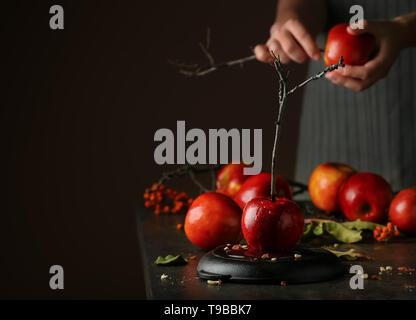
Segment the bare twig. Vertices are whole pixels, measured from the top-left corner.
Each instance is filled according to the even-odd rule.
[[[190,170],[189,169],[189,173],[188,171],[189,176],[196,186],[198,186],[201,192],[203,193],[212,191],[214,190],[210,190],[206,188],[197,180],[195,176],[194,171]]]
[[[316,74],[293,88],[289,91],[287,91],[287,82],[288,74],[284,71],[281,63],[280,58],[275,56],[274,52],[270,52],[274,58],[273,65],[279,79],[279,83],[278,100],[279,104],[278,109],[277,120],[275,123],[275,135],[273,149],[272,153],[271,174],[271,199],[273,202],[276,196],[275,176],[276,158],[280,140],[281,128],[281,124],[284,113],[286,99],[289,95],[293,94],[296,90],[304,86],[310,82],[322,78],[326,73],[337,69],[340,67],[344,67],[342,55],[339,62],[333,65],[326,67],[323,71]]]
[[[344,67],[344,60],[342,56],[341,56],[339,61],[338,62],[338,63],[331,65],[327,67],[322,71],[314,75],[303,82],[297,85],[288,92],[287,95],[288,96],[292,94],[298,89],[304,86],[310,82],[321,78],[327,73],[335,70],[339,68],[340,67]]]
[[[256,60],[256,55],[253,55],[242,58],[225,62],[212,65],[211,64],[203,66],[200,66],[196,64],[188,64],[190,65],[176,63],[176,62],[170,61],[168,62],[178,68],[179,73],[189,77],[197,77],[206,75],[220,69],[237,65],[242,65],[247,62],[251,61]]]
[[[236,65],[243,66],[246,62],[255,60],[256,58],[254,54],[246,57],[233,60],[221,63],[216,64],[214,58],[210,52],[211,38],[211,29],[207,28],[205,43],[199,42],[198,44],[202,52],[207,59],[208,60],[208,64],[200,66],[200,65],[194,63],[190,64],[178,63],[180,62],[169,60],[168,62],[174,66],[178,68],[179,73],[191,77],[196,77],[203,76],[220,69],[226,67],[230,67]]]
[[[160,178],[157,183],[157,187],[169,180],[173,178],[188,175],[195,185],[197,185],[201,192],[209,192],[215,190],[215,184],[211,190],[204,187],[197,179],[195,175],[196,173],[209,172],[207,171],[214,172],[214,178],[215,176],[215,170],[221,167],[218,165],[206,167],[201,167],[188,165],[184,165],[172,171],[162,173]]]

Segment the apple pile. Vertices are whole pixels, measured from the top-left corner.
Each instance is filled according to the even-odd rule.
[[[271,173],[262,173],[252,176],[245,176],[243,172],[245,164],[228,164],[217,174],[217,192],[204,193],[195,199],[189,209],[185,221],[184,230],[189,240],[197,246],[205,250],[210,250],[220,245],[239,242],[243,234],[252,252],[264,253],[290,251],[300,239],[303,233],[304,219],[301,210],[296,203],[292,201],[292,192],[288,183],[276,174],[276,190],[278,195],[276,199],[270,199],[271,187]]]
[[[382,177],[376,174],[363,172],[358,174],[352,167],[339,163],[323,163],[316,168],[312,173],[310,177],[308,186],[311,199],[315,206],[319,209],[328,212],[341,210],[346,218],[351,221],[359,220],[383,223],[390,219],[392,223],[402,232],[406,234],[416,234],[416,188],[411,188],[403,190],[393,198],[393,192],[388,182]]]

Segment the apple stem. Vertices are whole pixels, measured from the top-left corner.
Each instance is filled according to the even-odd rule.
[[[272,152],[271,175],[271,201],[274,201],[277,195],[276,190],[276,177],[275,170],[278,150],[279,146],[281,130],[282,121],[284,113],[285,107],[286,98],[293,93],[298,89],[306,85],[310,82],[321,78],[328,72],[334,71],[340,67],[344,67],[344,60],[342,55],[339,61],[335,64],[331,65],[327,67],[322,71],[314,75],[303,82],[295,86],[291,90],[287,91],[287,82],[288,74],[284,70],[282,65],[280,61],[280,57],[276,57],[276,56],[272,50],[271,53],[274,58],[273,64],[279,78],[279,98],[278,96],[279,104],[277,116],[277,120],[275,123],[275,134],[273,148]]]

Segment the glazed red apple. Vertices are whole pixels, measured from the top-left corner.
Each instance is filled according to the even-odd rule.
[[[352,221],[358,219],[365,221],[379,222],[382,223],[387,219],[389,206],[393,196],[391,188],[387,181],[380,176],[372,173],[359,173],[350,177],[342,186],[339,192],[339,198],[341,209],[347,219]]]
[[[409,235],[416,235],[416,187],[403,190],[397,194],[391,203],[389,211],[389,217],[392,223],[402,232]]]
[[[347,30],[348,24],[345,23],[336,25],[329,31],[324,56],[324,61],[327,66],[337,63],[342,55],[343,56],[345,65],[364,65],[370,58],[376,49],[376,40],[371,34],[353,35],[349,34]]]
[[[184,230],[189,240],[195,245],[205,250],[210,250],[220,245],[230,243],[237,243],[241,237],[241,216],[242,212],[238,205],[230,198],[220,193],[209,192],[199,196],[194,200],[187,213],[184,226]]]
[[[258,197],[270,197],[271,191],[271,173],[261,173],[260,174],[252,176],[246,180],[239,191],[234,198],[235,202],[239,205],[241,209],[244,209],[245,205],[251,200]],[[276,175],[276,193],[278,198],[283,198],[292,199],[292,192],[290,187],[288,183],[282,178],[278,175]]]
[[[312,201],[317,208],[329,212],[339,210],[338,192],[343,183],[352,175],[357,172],[352,167],[339,163],[332,163],[328,162],[320,165],[313,171],[310,177],[308,187],[310,196]]]
[[[244,168],[249,167],[243,163],[237,164],[230,163],[224,166],[219,172],[217,176],[216,181],[217,192],[222,193],[232,198],[237,194],[245,180],[246,180],[251,176],[247,175],[244,175]]]
[[[256,198],[247,203],[242,216],[241,222],[243,234],[251,250],[260,252],[269,253],[290,251],[302,237],[304,225],[304,218],[300,208],[296,203],[290,200],[282,198],[278,198],[273,201],[267,198]]]

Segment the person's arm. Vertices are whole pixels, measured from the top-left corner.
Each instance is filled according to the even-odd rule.
[[[369,33],[374,35],[377,39],[378,49],[377,55],[363,66],[352,66],[346,65],[345,68],[341,68],[333,72],[325,74],[327,78],[336,84],[341,85],[356,91],[361,91],[366,89],[387,75],[391,67],[402,49],[416,46],[416,11],[396,18],[390,21],[364,21],[364,29],[361,30],[357,29],[354,30],[348,27],[348,32],[353,35],[358,35],[364,33]]]
[[[271,62],[273,59],[270,53],[271,50],[277,56],[278,54],[283,64],[293,61],[299,63],[303,63],[309,58],[316,60],[321,59],[321,53],[315,42],[315,37],[323,28],[325,24],[326,12],[325,0],[279,0],[276,19],[270,30],[270,36],[266,44],[260,44],[255,47],[255,52],[257,59],[263,62]]]

